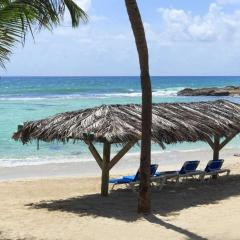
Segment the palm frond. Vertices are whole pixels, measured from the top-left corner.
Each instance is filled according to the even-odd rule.
[[[4,63],[9,60],[9,56],[12,51],[14,46],[19,42],[24,43],[26,34],[29,32],[34,36],[35,30],[40,30],[43,28],[50,30],[55,26],[59,25],[62,19],[66,9],[68,9],[71,17],[72,23],[72,27],[77,27],[81,22],[86,22],[88,19],[87,15],[74,1],[70,0],[0,0],[0,66],[4,68]]]
[[[73,1],[71,0],[64,0],[64,3],[65,5],[68,9],[71,16],[72,24],[73,27],[77,27],[79,24],[80,20],[85,21],[83,22],[87,22],[88,21],[88,17],[86,13]],[[75,10],[78,9],[78,11]]]

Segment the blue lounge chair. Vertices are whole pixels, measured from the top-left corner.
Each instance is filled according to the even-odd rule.
[[[222,159],[218,160],[213,160],[209,161],[204,171],[204,174],[202,178],[203,180],[205,176],[219,176],[219,174],[224,173],[228,174],[227,175],[227,177],[230,173],[230,169],[222,169],[222,167],[224,160]]]
[[[112,189],[113,190],[116,185],[120,185],[123,184],[128,186],[134,190],[135,184],[136,186],[139,182],[140,178],[140,170],[138,169],[137,173],[134,175],[126,176],[120,177],[122,178],[111,179],[110,178],[109,183],[113,184]],[[155,176],[158,166],[157,164],[152,164],[150,167],[150,172],[152,177]]]
[[[180,171],[179,172],[178,179],[177,177],[177,181],[178,183],[180,178],[185,178],[185,179],[189,177],[193,178],[198,175],[200,180],[203,174],[203,171],[199,170],[197,170],[197,168],[200,162],[199,160],[195,160],[193,161],[189,161],[185,162]]]
[[[156,176],[163,177],[165,177],[165,180],[172,179],[176,180],[177,184],[179,182],[180,178],[184,178],[197,176],[201,176],[204,172],[199,170],[196,170],[200,162],[201,161],[196,160],[192,160],[194,161],[187,161],[183,164],[182,168],[178,171],[172,171],[158,172],[157,171]]]

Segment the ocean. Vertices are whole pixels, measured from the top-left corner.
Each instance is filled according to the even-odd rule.
[[[30,144],[24,145],[11,139],[12,134],[17,130],[17,125],[29,120],[37,120],[60,112],[69,111],[92,107],[103,104],[116,104],[137,103],[141,103],[141,94],[139,77],[1,77],[0,84],[0,166],[7,166],[30,165],[49,163],[84,161],[92,160],[91,156],[88,151],[87,147],[81,142],[64,144],[55,142],[51,143],[40,142],[40,149],[37,150],[36,141]],[[183,97],[177,96],[177,92],[185,87],[195,88],[217,86],[217,87],[235,85],[240,86],[240,77],[152,77],[153,101],[157,103],[164,102],[176,102],[207,101],[219,99],[223,97]],[[205,143],[186,143],[169,145],[165,151],[190,151],[209,148]],[[240,138],[236,137],[227,147],[232,148],[238,146]],[[240,103],[240,97],[224,97],[224,99]],[[153,144],[153,151],[158,152],[163,151],[160,146]],[[132,149],[132,153],[140,150],[138,145]],[[97,144],[97,148],[100,150],[101,146]],[[117,151],[116,146],[112,151]]]

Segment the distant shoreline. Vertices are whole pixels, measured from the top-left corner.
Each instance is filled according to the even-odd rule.
[[[189,88],[185,88],[177,93],[178,96],[218,96],[222,97],[226,96],[239,97],[240,95],[240,87],[238,86],[224,86],[226,87],[221,87],[195,88],[196,89]]]

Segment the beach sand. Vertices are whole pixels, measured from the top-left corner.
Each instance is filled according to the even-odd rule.
[[[141,240],[169,239],[178,240],[185,239],[240,240],[240,157],[233,157],[233,151],[227,150],[223,153],[225,160],[224,166],[232,170],[230,177],[224,177],[204,183],[192,182],[165,186],[161,191],[152,189],[152,206],[153,210],[151,216],[141,216],[136,213],[137,205],[137,194],[125,189],[117,189],[111,192],[108,198],[99,197],[100,181],[100,172],[94,162],[82,164],[82,168],[75,163],[56,165],[29,166],[12,168],[0,168],[0,174],[5,174],[0,183],[0,240],[15,240],[63,240],[101,239],[110,240],[124,239]],[[129,165],[131,161],[127,158],[125,163],[121,163],[112,174],[117,175],[121,173],[130,173],[137,165],[137,158]],[[200,159],[204,159],[200,168],[204,166],[211,152],[203,152],[199,155],[194,151],[181,156],[177,154],[181,159],[199,156]],[[180,161],[173,164],[166,164],[160,169],[173,170],[181,165]],[[86,170],[91,164],[94,169],[92,174],[97,176],[90,176]],[[80,171],[79,177],[72,168]],[[59,170],[61,177],[53,173]],[[161,159],[156,158],[156,162],[161,163]],[[28,179],[23,179],[27,173]],[[23,180],[14,180],[21,177]],[[123,168],[124,164],[128,167]],[[29,174],[31,172],[36,174]]]

